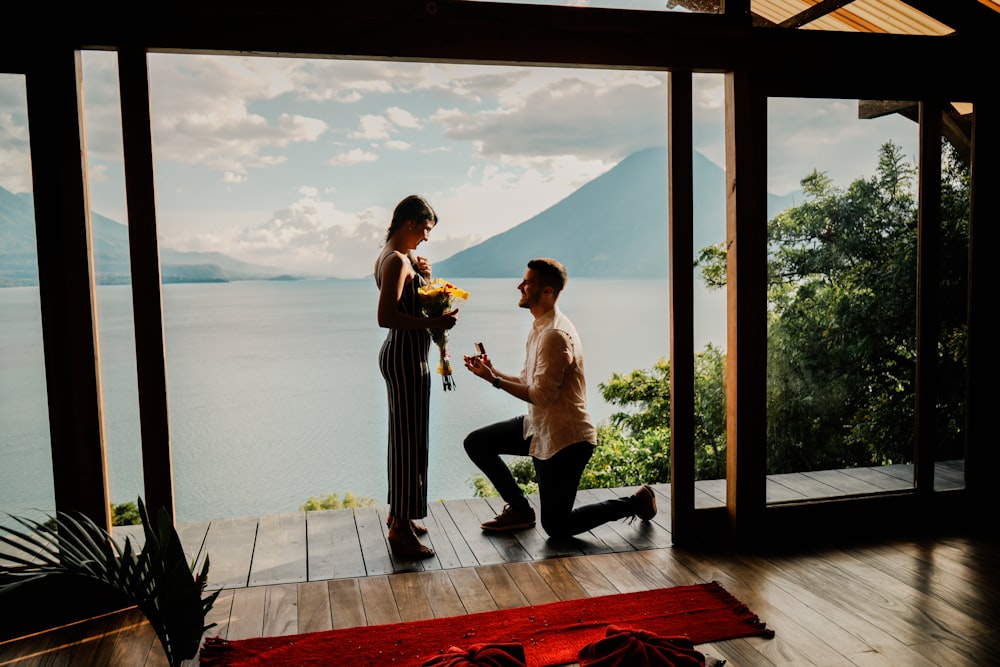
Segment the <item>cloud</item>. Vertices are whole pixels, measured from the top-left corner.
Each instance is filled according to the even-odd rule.
[[[245,261],[273,266],[299,274],[356,278],[371,272],[371,266],[384,238],[385,228],[379,223],[390,215],[387,211],[375,208],[357,213],[339,210],[333,202],[316,199],[316,188],[303,187],[303,197],[286,208],[276,212],[262,224],[248,227],[237,225],[213,232],[186,237],[173,237],[164,244],[175,249],[188,251],[209,250],[221,252]]]
[[[24,76],[0,74],[0,185],[14,193],[31,192],[31,179],[28,130],[26,112]]]
[[[351,150],[335,155],[328,160],[328,164],[335,166],[347,166],[354,165],[366,162],[373,162],[378,160],[378,156],[374,153],[360,149],[351,149]]]
[[[242,259],[350,277],[368,274],[396,198],[415,191],[427,195],[442,218],[425,250],[436,261],[520,223],[550,207],[639,148],[666,144],[667,73],[657,72],[377,61],[265,58],[153,54],[149,56],[160,229],[169,248],[218,250]],[[828,171],[837,183],[873,172],[878,146],[889,136],[913,137],[903,152],[915,155],[916,125],[897,117],[858,122],[855,101],[771,100],[768,109],[768,187],[778,195],[793,189],[813,167]],[[124,201],[116,59],[112,53],[84,53],[84,84],[92,202],[110,208]],[[22,77],[0,75],[0,184],[14,191],[31,190]],[[693,78],[694,147],[721,166],[725,164],[724,76],[700,73]]]

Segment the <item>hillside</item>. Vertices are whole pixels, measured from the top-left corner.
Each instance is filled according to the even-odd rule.
[[[565,264],[571,276],[599,278],[664,278],[668,275],[667,180],[667,152],[665,148],[649,148],[632,154],[609,171],[585,185],[562,201],[517,226],[435,264],[434,273],[451,278],[474,277],[516,277],[522,275],[526,261],[532,257],[549,256],[557,258]],[[698,152],[694,154],[694,250],[725,239],[725,172]],[[791,205],[793,194],[782,197],[771,195],[768,201],[769,217]]]
[[[37,285],[38,275],[34,213],[31,195],[15,195],[0,186],[0,287]],[[183,252],[161,247],[161,274],[163,282],[222,282],[238,280],[287,279],[287,272],[278,268],[247,263],[216,252]],[[99,284],[124,284],[130,282],[127,227],[102,215],[92,212],[94,260],[96,279]]]

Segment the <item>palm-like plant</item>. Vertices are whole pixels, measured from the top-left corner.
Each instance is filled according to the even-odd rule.
[[[197,654],[204,631],[215,625],[204,625],[205,616],[221,591],[202,597],[207,581],[209,562],[207,554],[200,572],[196,575],[194,563],[188,564],[177,533],[166,510],[161,511],[154,530],[141,497],[138,502],[145,540],[141,550],[137,551],[127,536],[121,546],[109,533],[83,514],[59,512],[46,523],[22,517],[10,517],[27,530],[20,530],[0,525],[0,541],[15,549],[12,553],[0,552],[0,595],[28,582],[52,575],[75,575],[95,580],[112,588],[140,609],[156,632],[171,666],[176,667]]]

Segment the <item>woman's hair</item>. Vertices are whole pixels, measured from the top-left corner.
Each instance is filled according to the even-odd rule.
[[[557,296],[563,289],[568,279],[567,271],[563,265],[558,261],[551,258],[536,258],[531,260],[527,263],[527,267],[537,272],[539,277],[539,284],[544,287],[552,287]]]
[[[423,223],[430,221],[436,224],[438,220],[437,215],[425,199],[417,195],[410,195],[399,202],[394,211],[391,223],[387,231],[385,239],[386,241],[408,221],[412,220],[418,223]]]

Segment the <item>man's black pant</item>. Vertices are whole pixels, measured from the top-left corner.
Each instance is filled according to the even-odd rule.
[[[549,459],[533,458],[539,490],[540,519],[543,530],[551,537],[562,537],[576,535],[608,522],[635,515],[637,501],[631,496],[574,507],[578,486],[584,470],[594,452],[594,445],[587,442],[579,442],[564,448]],[[475,430],[465,438],[464,447],[470,458],[484,474],[507,504],[518,510],[527,511],[531,507],[501,455],[528,456],[531,439],[523,437],[524,415]]]

